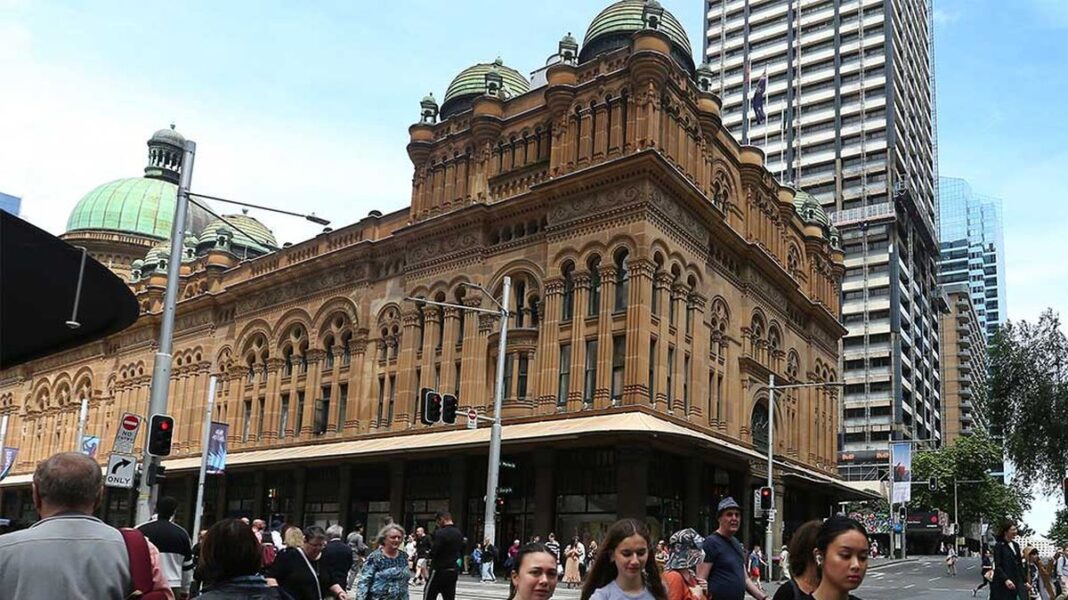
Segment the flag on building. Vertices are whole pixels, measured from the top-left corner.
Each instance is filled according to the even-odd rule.
[[[908,442],[902,443],[891,443],[891,462],[892,504],[908,503],[911,499],[911,477],[912,445]]]
[[[225,423],[213,422],[210,425],[210,433],[208,443],[206,470],[206,474],[221,474],[225,472],[225,466],[227,454],[227,437],[229,424]]]
[[[0,459],[0,481],[2,481],[10,472],[15,462],[18,452],[18,448],[8,447],[2,448],[2,459]]]
[[[763,73],[756,86],[751,99],[751,104],[757,124],[763,124],[766,120],[766,114],[764,108],[768,81],[767,68],[765,67]]]

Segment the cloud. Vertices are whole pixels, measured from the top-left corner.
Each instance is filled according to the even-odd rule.
[[[956,10],[949,10],[941,8],[935,8],[933,14],[933,19],[936,26],[946,26],[956,22],[960,19],[961,13]]]
[[[141,176],[147,154],[145,143],[154,131],[175,120],[179,130],[199,144],[192,182],[195,191],[301,212],[314,212],[331,220],[334,229],[356,221],[372,209],[390,211],[406,205],[410,197],[411,165],[404,152],[404,133],[387,140],[317,124],[295,123],[250,107],[209,105],[192,91],[180,89],[146,89],[136,77],[83,72],[35,60],[26,50],[0,56],[0,72],[5,72],[5,93],[0,95],[0,129],[5,143],[0,144],[0,190],[23,197],[24,217],[56,235],[64,231],[67,217],[78,200],[95,186],[117,178]],[[252,210],[252,214],[273,229],[279,242],[300,240],[315,235],[321,228],[301,220]],[[234,213],[237,207],[216,204],[216,212]]]

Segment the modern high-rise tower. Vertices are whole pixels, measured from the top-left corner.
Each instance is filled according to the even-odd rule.
[[[944,284],[967,282],[978,320],[989,342],[996,330],[1006,319],[1004,248],[1001,199],[974,194],[966,180],[957,178],[939,177],[940,246],[941,252],[939,281]]]
[[[929,0],[706,0],[705,60],[720,77],[723,121],[741,141],[764,149],[770,171],[816,196],[842,233],[847,271],[842,287],[842,318],[849,331],[843,342],[843,372],[846,385],[842,404],[839,469],[846,479],[873,479],[886,469],[888,439],[931,440],[936,446],[941,440],[941,422],[938,313],[946,307],[937,290],[938,233],[932,27],[932,11]],[[761,86],[766,88],[762,123],[748,101]]]

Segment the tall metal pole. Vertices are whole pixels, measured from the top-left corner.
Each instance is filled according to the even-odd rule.
[[[148,411],[148,418],[155,414],[166,413],[172,360],[173,330],[185,227],[189,198],[189,191],[196,147],[194,141],[186,140],[184,150],[170,242],[170,255],[157,351],[155,355]],[[159,459],[148,454],[146,434],[146,446],[143,455],[143,474],[139,485],[136,519],[138,523],[147,522],[151,516],[153,508],[151,501],[155,486],[150,486],[147,477],[150,465],[158,465]]]
[[[8,427],[9,415],[5,414],[0,417],[0,453],[2,453],[6,443],[6,437]],[[4,466],[0,463],[0,470]]]
[[[201,457],[195,513],[191,535],[194,539],[198,539],[203,512],[203,501],[210,434],[214,400],[216,393],[217,378],[213,374],[209,379],[209,386],[201,440]]]
[[[494,420],[492,425],[488,463],[485,509],[484,514],[484,541],[488,540],[492,543],[496,542],[495,512],[500,462],[501,430],[501,409],[504,392],[503,386],[509,312],[511,280],[509,276],[505,276],[503,282],[503,295],[501,305],[501,317],[494,402]]]
[[[770,373],[768,383],[769,388],[768,397],[768,415],[769,413],[767,456],[767,477],[766,484],[772,491],[773,509],[778,508],[773,485],[773,459],[774,437],[775,379],[774,373]],[[768,582],[772,576],[771,571],[774,535],[773,531],[774,523],[772,519],[766,519],[765,556],[768,566]]]
[[[83,397],[81,400],[80,412],[77,432],[75,452],[82,452],[83,448],[83,441],[87,417],[88,403],[88,399]]]

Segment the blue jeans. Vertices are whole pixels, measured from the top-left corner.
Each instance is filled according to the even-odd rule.
[[[481,564],[481,581],[496,581],[493,569],[494,563],[491,561],[483,561]]]

